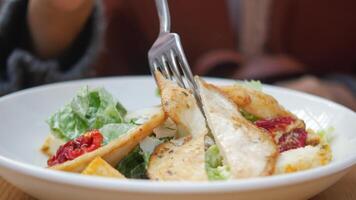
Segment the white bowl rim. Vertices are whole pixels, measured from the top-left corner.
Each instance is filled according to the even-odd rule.
[[[204,182],[184,182],[172,181],[162,182],[147,180],[125,180],[97,177],[90,177],[72,173],[50,170],[37,166],[10,159],[0,155],[0,165],[8,170],[51,182],[55,182],[94,189],[117,191],[152,193],[203,193],[209,193],[241,191],[259,190],[297,184],[328,176],[329,175],[340,172],[356,164],[356,154],[345,159],[333,162],[328,165],[304,171],[289,174],[277,175],[266,177],[262,177],[239,180]],[[0,98],[0,102],[25,94],[49,89],[55,87],[61,87],[69,84],[92,81],[114,80],[119,78],[122,79],[128,78],[145,79],[150,76],[122,76],[118,77],[113,77],[86,79],[49,84],[35,87],[6,95]],[[307,94],[289,89],[272,86],[264,84],[264,87],[275,90],[281,90],[288,93],[312,100],[321,102],[330,106],[352,113],[356,115],[356,113],[348,108],[333,102],[313,95]],[[206,79],[221,81],[233,81],[228,79],[210,78]]]

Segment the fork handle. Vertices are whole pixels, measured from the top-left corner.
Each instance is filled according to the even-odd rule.
[[[170,32],[170,28],[171,24],[170,19],[170,15],[167,0],[155,0],[157,9],[160,22],[160,34],[165,33],[166,33]]]

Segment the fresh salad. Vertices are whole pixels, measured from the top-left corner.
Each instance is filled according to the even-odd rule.
[[[159,181],[207,181],[239,179],[289,173],[305,170],[328,164],[332,158],[329,133],[332,129],[317,132],[307,128],[303,121],[280,105],[273,97],[263,92],[261,83],[256,81],[226,86],[219,86],[208,83],[198,77],[196,79],[202,102],[202,108],[199,107],[191,91],[180,87],[175,83],[165,78],[158,72],[156,76],[159,87],[158,94],[161,99],[161,105],[141,110],[130,112],[107,91],[103,88],[94,88],[84,87],[65,105],[47,119],[50,132],[41,149],[48,157],[47,166],[50,169],[97,176],[111,177],[122,179],[149,179]]]

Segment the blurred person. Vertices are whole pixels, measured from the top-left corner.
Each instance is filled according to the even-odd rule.
[[[94,1],[90,0],[8,0],[0,1],[1,5],[0,16],[0,96],[8,93],[25,88],[46,83],[76,79],[89,76],[93,71],[92,64],[98,55],[99,44],[99,40],[102,40],[102,23],[96,11],[99,7],[94,6]]]
[[[356,3],[352,0],[341,1],[331,0],[326,3],[321,0],[310,1],[306,0],[224,0],[196,0],[187,2],[182,0],[169,0],[172,18],[172,31],[180,34],[189,61],[195,74],[243,79],[258,79],[268,83],[272,83],[322,96],[356,109],[355,101],[356,87],[355,79],[356,63],[356,18],[352,13]],[[99,1],[87,0],[3,0],[0,15],[0,95],[8,93],[24,88],[46,83],[95,76],[138,74],[148,74],[147,52],[157,36],[159,28],[154,0],[105,0]]]

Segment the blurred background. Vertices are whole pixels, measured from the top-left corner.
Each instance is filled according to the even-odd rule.
[[[343,104],[356,111],[356,12],[356,1],[352,0],[191,0],[168,0],[172,17],[172,31],[180,35],[186,55],[194,73],[199,75],[240,79],[258,79],[265,83],[270,83],[315,94]],[[149,74],[147,52],[157,37],[159,28],[154,0],[104,0],[100,1],[84,0],[0,0],[2,9],[0,13],[0,78],[0,94],[4,94],[28,87],[51,82],[90,77],[145,74]]]
[[[188,58],[192,67],[196,73],[204,73],[216,76],[236,76],[236,78],[264,78],[306,73],[321,75],[332,73],[356,73],[356,14],[354,10],[356,6],[356,2],[352,0],[312,0],[215,0],[194,0],[190,1],[180,0],[169,0],[172,17],[172,31],[180,34]],[[138,70],[131,73],[148,73],[146,53],[156,38],[159,30],[154,1],[150,0],[143,1],[137,0],[126,1],[114,0],[105,0],[104,3],[107,7],[108,31],[106,35],[106,49],[103,56],[105,57],[98,66],[98,74],[103,75],[108,75],[112,73],[130,73],[130,67]],[[221,63],[221,71],[211,66],[211,68],[204,68],[207,63],[213,65],[215,59],[225,59],[225,63]],[[260,68],[258,60],[265,56],[271,56],[275,58],[275,62],[271,63],[272,59],[266,59],[265,62],[270,65]],[[281,69],[274,69],[279,64]],[[250,67],[244,67],[247,63]],[[215,58],[210,60],[211,55]]]

